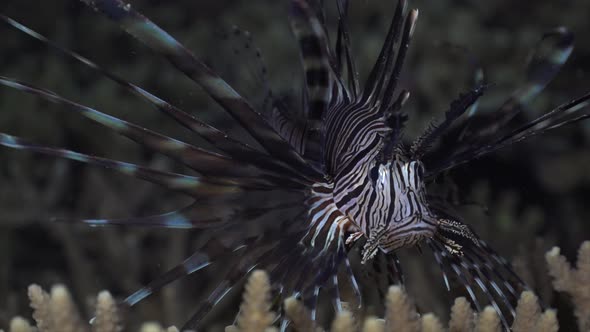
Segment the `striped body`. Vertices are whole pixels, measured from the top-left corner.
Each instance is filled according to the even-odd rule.
[[[371,166],[361,179],[356,172],[349,174],[344,180],[350,181],[345,191],[344,186],[340,187],[343,191],[335,193],[336,205],[358,225],[363,235],[369,239],[368,246],[377,246],[385,252],[414,245],[424,238],[428,238],[434,235],[437,224],[437,219],[428,207],[423,180],[419,173],[423,172],[421,163],[416,161],[406,162],[396,160]],[[373,256],[375,251],[364,253],[365,260]],[[373,248],[365,247],[369,250],[374,250]]]
[[[368,238],[363,261],[374,256],[378,247],[385,252],[416,244],[423,238],[433,236],[437,225],[436,218],[427,206],[424,181],[424,167],[420,161],[408,161],[402,154],[397,154],[390,160],[382,160],[381,155],[391,130],[378,108],[365,103],[335,103],[327,111],[324,121],[326,139],[325,143],[326,149],[325,157],[328,171],[333,175],[333,201],[341,214],[348,217],[364,237]]]

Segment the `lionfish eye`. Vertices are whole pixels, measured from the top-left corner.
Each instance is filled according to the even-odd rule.
[[[379,177],[379,166],[374,166],[370,171],[370,179],[374,182],[376,183],[378,181]]]
[[[420,178],[423,178],[424,172],[424,168],[423,164],[419,163],[418,162],[418,167],[416,169],[417,176]]]

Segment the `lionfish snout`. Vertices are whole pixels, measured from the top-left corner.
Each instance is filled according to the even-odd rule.
[[[414,246],[424,240],[435,237],[437,233],[437,220],[431,217],[427,216],[428,221],[424,220],[425,216],[416,214],[385,229],[379,233],[374,233],[369,236],[362,253],[362,263],[366,262],[375,256],[378,250],[388,253],[402,248]]]
[[[423,180],[424,168],[422,163],[416,160],[406,161],[397,159],[386,163],[377,165],[369,172],[375,188],[374,198],[377,203],[371,211],[367,211],[366,224],[371,226],[365,233],[367,240],[363,252],[363,262],[371,259],[379,249],[387,253],[400,248],[412,246],[426,238],[434,237],[438,227],[439,220],[431,211],[426,201],[425,188]]]

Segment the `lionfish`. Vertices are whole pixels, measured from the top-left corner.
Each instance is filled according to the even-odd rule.
[[[357,304],[362,306],[364,290],[378,286],[357,282],[359,267],[374,271],[391,283],[404,280],[397,254],[401,248],[425,245],[432,251],[449,290],[450,278],[464,288],[477,309],[482,309],[478,295],[493,305],[508,330],[518,293],[527,287],[504,260],[429,189],[437,175],[502,148],[589,117],[584,111],[590,93],[562,105],[522,125],[514,121],[525,105],[551,81],[572,51],[573,35],[563,27],[546,33],[541,40],[551,42],[551,50],[535,53],[527,68],[527,81],[494,112],[478,112],[477,103],[488,87],[481,77],[473,87],[452,101],[442,120],[433,122],[412,144],[405,144],[402,132],[408,116],[401,111],[409,96],[408,90],[396,92],[402,68],[419,13],[408,9],[406,0],[398,2],[379,55],[362,88],[359,82],[351,49],[347,17],[348,0],[336,0],[338,18],[335,45],[331,45],[321,2],[290,0],[289,19],[298,44],[304,75],[301,104],[289,106],[273,96],[259,110],[173,37],[121,0],[82,0],[86,5],[118,24],[122,29],[158,54],[200,86],[216,102],[260,145],[254,146],[235,138],[78,54],[64,48],[10,18],[1,15],[2,21],[89,67],[156,108],[212,145],[206,149],[141,127],[62,97],[54,92],[12,78],[0,77],[0,83],[59,105],[193,169],[198,175],[172,173],[116,160],[36,144],[15,136],[0,132],[0,146],[55,156],[109,169],[157,184],[193,198],[192,203],[182,209],[153,216],[116,219],[85,219],[76,221],[90,226],[125,225],[201,230],[211,239],[187,259],[123,300],[122,305],[133,306],[173,281],[222,261],[235,267],[219,278],[217,287],[197,308],[185,327],[194,329],[216,304],[255,267],[267,270],[278,299],[298,295],[315,315],[319,295],[330,297],[335,312],[343,309],[342,284],[350,285]],[[363,264],[353,262],[353,256]]]

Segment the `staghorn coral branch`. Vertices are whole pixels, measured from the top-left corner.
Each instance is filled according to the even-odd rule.
[[[517,305],[516,312],[516,316],[514,321],[512,327],[513,332],[524,332],[533,331],[535,328],[539,319],[540,319],[541,311],[537,296],[530,291],[526,291],[522,293]]]
[[[573,286],[574,284],[572,267],[564,256],[560,255],[560,248],[554,246],[546,255],[546,259],[548,266],[549,270],[549,274],[553,277],[553,284],[556,290],[560,291],[569,292],[573,291]]]
[[[70,293],[63,285],[52,286],[49,311],[52,316],[54,324],[53,332],[85,332],[89,330],[83,326],[76,306],[72,300]]]
[[[122,326],[118,311],[117,304],[109,292],[103,291],[97,296],[95,318],[91,326],[79,316],[77,307],[72,300],[69,292],[64,286],[60,285],[53,286],[50,295],[37,285],[31,285],[28,290],[28,294],[34,311],[33,316],[37,324],[37,329],[30,328],[27,331],[26,326],[30,327],[26,321],[21,318],[17,317],[12,320],[10,332],[31,332],[35,331],[44,332],[87,332],[92,330],[94,332],[122,332]],[[165,329],[156,323],[146,323],[142,325],[141,332],[180,332],[173,326]]]
[[[90,331],[91,326],[81,320],[68,292],[64,286],[53,286],[50,296],[37,285],[31,285],[28,292],[39,332]],[[362,332],[408,331],[423,332],[435,332],[446,331],[436,315],[430,313],[419,316],[412,301],[400,286],[391,286],[387,294],[385,315],[386,319],[367,317],[362,324]],[[227,326],[226,332],[278,332],[277,328],[272,326],[276,316],[270,309],[270,284],[267,273],[263,271],[254,271],[250,276],[245,287],[243,299],[236,326]],[[587,303],[589,286],[588,275],[590,268],[590,240],[580,247],[576,269],[572,268],[565,258],[559,254],[559,248],[552,249],[547,255],[550,272],[560,290],[565,290],[572,295],[578,319],[589,310]],[[516,316],[512,326],[514,332],[532,331],[545,332],[557,332],[559,327],[556,311],[551,309],[541,312],[538,296],[529,291],[525,291],[521,295],[516,308]],[[481,313],[475,314],[468,301],[462,297],[458,297],[452,305],[448,332],[501,332],[500,320],[495,310],[489,305]],[[92,332],[120,332],[122,324],[119,318],[115,302],[110,293],[102,291],[97,298],[96,318],[92,327]],[[294,331],[307,332],[318,332],[323,331],[312,318],[310,312],[300,301],[292,297],[284,300],[284,309],[287,315],[291,319]],[[348,332],[359,331],[359,327],[352,313],[346,309],[337,314],[331,325],[331,332]],[[36,332],[24,319],[17,317],[12,320],[9,332]],[[156,323],[145,323],[139,331],[144,332],[180,332],[174,327],[164,328]],[[585,303],[585,307],[579,305]]]
[[[311,318],[311,314],[300,301],[292,297],[289,298],[284,301],[284,308],[286,313],[289,318],[293,323],[295,330],[300,332],[317,331],[321,331],[321,329],[315,326],[315,322]]]
[[[369,317],[364,321],[362,332],[384,332],[385,330],[385,324],[384,320],[376,318],[377,317]]]
[[[242,303],[240,307],[240,311],[237,320],[239,331],[244,332],[256,332],[263,331],[270,327],[276,315],[270,310],[271,304],[271,286],[268,276],[264,271],[256,270],[250,276],[246,285]]]
[[[34,284],[28,287],[28,294],[30,301],[30,305],[33,310],[33,317],[37,324],[37,326],[40,332],[49,332],[52,330],[53,324],[52,316],[50,312],[50,296],[39,286]]]
[[[103,291],[99,293],[97,298],[96,311],[95,310],[96,318],[92,325],[93,332],[118,332],[122,330],[122,327],[120,325],[120,320],[118,316],[116,302],[108,291]]]
[[[490,306],[486,306],[483,311],[477,316],[477,321],[474,332],[500,332],[501,330],[500,319],[497,314],[495,310]]]
[[[153,322],[148,322],[141,325],[140,332],[179,332],[179,330],[175,327],[163,328],[160,324]]]
[[[449,324],[449,332],[469,332],[473,331],[475,322],[474,320],[475,316],[474,312],[469,303],[464,297],[460,297],[455,299],[454,303],[451,309],[451,316]]]
[[[585,241],[581,246],[578,252],[578,258],[575,270],[563,255],[560,254],[560,249],[555,247],[545,255],[549,270],[549,274],[553,277],[553,284],[556,290],[562,291],[568,293],[571,297],[575,308],[574,312],[578,320],[579,331],[590,331],[590,241]]]
[[[17,316],[18,317],[15,317],[11,320],[10,325],[9,332],[33,332],[33,329],[27,320]]]
[[[411,332],[420,332],[420,323],[418,315],[412,302],[402,289],[401,286],[390,286],[386,299],[386,306],[385,329],[388,331]]]
[[[353,316],[349,311],[343,311],[338,313],[331,326],[331,332],[352,332],[356,331],[356,325],[354,321]]]
[[[535,327],[532,331],[543,332],[557,332],[559,329],[559,325],[557,319],[557,315],[555,310],[548,309],[544,313],[540,315],[539,319]]]
[[[442,332],[445,330],[444,329],[438,317],[431,313],[429,313],[422,316],[421,321],[421,332]]]

